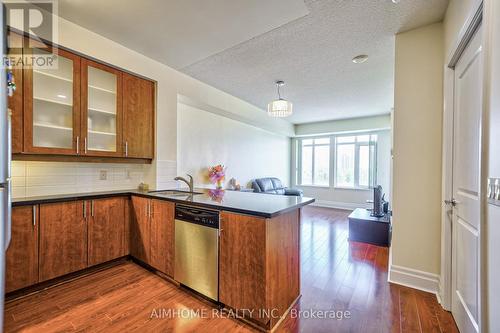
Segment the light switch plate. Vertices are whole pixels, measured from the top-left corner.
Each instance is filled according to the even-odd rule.
[[[102,180],[107,180],[107,170],[101,170],[99,174],[99,179]]]

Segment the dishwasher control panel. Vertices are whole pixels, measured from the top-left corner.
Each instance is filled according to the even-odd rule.
[[[175,219],[183,221],[197,224],[202,225],[213,228],[219,228],[219,212],[217,211],[204,209],[191,206],[180,205],[176,205],[175,212]]]

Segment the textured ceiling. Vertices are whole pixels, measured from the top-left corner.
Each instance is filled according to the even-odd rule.
[[[403,0],[397,5],[390,0],[318,0],[305,2],[311,14],[182,69],[187,74],[265,109],[268,102],[276,97],[274,81],[280,79],[285,81],[284,97],[294,103],[294,115],[288,119],[294,123],[299,123],[365,116],[388,113],[393,106],[394,74],[394,37],[395,33],[442,20],[448,3],[448,0]],[[368,61],[362,64],[352,64],[351,59],[358,54],[369,54]]]
[[[66,19],[177,69],[193,63],[276,28],[291,21],[308,14],[306,6],[302,0],[59,0],[59,15]]]
[[[294,115],[287,119],[294,123],[299,123],[357,117],[389,113],[393,105],[394,75],[394,33],[442,20],[449,0],[400,0],[400,4],[393,4],[391,0],[144,0],[59,0],[59,14],[65,18],[207,83],[264,109],[268,102],[276,98],[275,79],[285,80],[284,97],[294,103]],[[369,54],[369,60],[362,64],[352,64],[351,59],[358,54]]]

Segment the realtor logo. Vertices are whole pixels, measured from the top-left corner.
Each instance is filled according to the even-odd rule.
[[[57,68],[57,49],[52,47],[51,44],[57,44],[58,31],[57,18],[57,0],[4,0],[6,16],[6,22],[9,28],[7,46],[9,50],[8,65],[13,66],[18,66],[20,65],[46,69],[53,68]],[[25,38],[20,37],[24,34]]]

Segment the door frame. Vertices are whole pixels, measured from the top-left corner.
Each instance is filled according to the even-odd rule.
[[[442,183],[441,238],[441,270],[439,294],[439,301],[444,309],[451,311],[452,299],[452,216],[450,207],[444,204],[444,200],[449,200],[453,195],[453,146],[454,134],[453,130],[454,118],[454,101],[455,67],[479,27],[483,24],[483,57],[485,56],[484,47],[488,33],[483,21],[484,7],[484,0],[480,0],[475,3],[456,40],[450,52],[446,57],[444,72],[443,140],[442,149]],[[482,263],[485,257],[484,238],[485,211],[483,208],[486,201],[485,195],[486,183],[483,179],[485,168],[486,154],[485,150],[481,148],[480,190],[479,256],[478,260],[479,272],[478,281],[479,285],[478,300],[479,315],[478,319],[479,331],[482,331],[482,324],[484,316],[484,306],[485,298],[481,287],[485,270]],[[481,112],[481,136],[480,141],[482,147],[486,139],[485,135],[487,127],[484,104],[487,99],[483,98],[483,106]],[[486,91],[486,82],[483,86],[483,97]],[[483,81],[487,78],[485,74]]]

